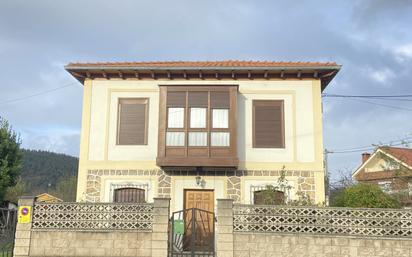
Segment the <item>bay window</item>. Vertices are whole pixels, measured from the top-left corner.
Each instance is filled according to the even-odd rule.
[[[237,86],[217,86],[213,87],[201,86],[161,86],[160,97],[160,102],[159,149],[158,163],[161,167],[167,165],[169,158],[174,158],[173,161],[183,158],[179,165],[186,166],[191,166],[195,161],[195,159],[187,159],[192,156],[197,158],[198,164],[193,164],[196,166],[203,166],[202,162],[208,164],[206,159],[213,160],[209,162],[215,166],[237,166],[236,141],[236,110]]]

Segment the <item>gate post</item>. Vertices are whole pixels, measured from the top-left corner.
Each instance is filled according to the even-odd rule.
[[[217,237],[216,239],[217,257],[233,257],[234,252],[233,243],[233,199],[217,199],[217,226],[216,231]]]
[[[168,255],[167,251],[168,249],[168,234],[169,216],[170,198],[154,198],[154,215],[153,219],[152,240],[152,257],[164,257]]]
[[[18,206],[30,206],[32,210],[31,210],[29,222],[27,223],[19,223],[19,222],[16,224],[16,228],[14,246],[13,256],[18,257],[25,257],[29,256],[30,244],[31,233],[32,221],[32,217],[34,201],[34,197],[21,197],[18,202]],[[19,213],[16,214],[19,215]]]

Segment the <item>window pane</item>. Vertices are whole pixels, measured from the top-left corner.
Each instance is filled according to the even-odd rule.
[[[184,112],[185,112],[184,108],[168,108],[168,128],[184,128]]]
[[[229,146],[230,144],[230,133],[226,132],[212,132],[211,135],[211,146]]]
[[[189,146],[207,146],[207,132],[189,132]]]
[[[206,128],[206,113],[207,109],[205,108],[190,108],[190,127],[193,128]]]
[[[213,123],[212,127],[215,128],[228,128],[229,110],[227,109],[213,109],[212,112],[213,113],[212,116]]]
[[[169,146],[184,146],[185,144],[185,132],[167,132],[166,135],[166,145]]]

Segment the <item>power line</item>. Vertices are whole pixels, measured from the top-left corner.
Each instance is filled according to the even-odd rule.
[[[322,97],[333,97],[352,98],[411,98],[412,96],[412,94],[394,95],[351,95],[333,94],[329,94],[326,93],[322,94]]]
[[[367,99],[374,100],[378,100],[393,101],[399,101],[412,102],[412,99],[396,98],[385,98],[375,97],[373,98],[369,98]]]
[[[351,100],[356,101],[373,105],[383,107],[394,109],[400,110],[411,111],[412,113],[412,109],[399,107],[400,106],[396,106],[385,104],[372,102],[355,98],[350,98],[347,100]]]
[[[335,154],[339,154],[352,153],[365,151],[372,150],[373,150],[377,147],[370,147],[368,148],[356,150],[350,150],[344,151],[346,150],[340,151],[328,151],[328,153]],[[412,141],[405,141],[407,142],[403,142],[395,144],[389,145],[390,146],[398,146],[406,144],[412,143]]]
[[[6,100],[2,102],[0,102],[0,105],[3,105],[12,103],[24,100],[38,96],[53,92],[67,87],[71,86],[75,84],[77,84],[77,82],[71,82],[73,83],[66,84],[62,86],[39,92],[34,94],[22,97]]]
[[[371,148],[374,144],[371,144],[367,145],[356,147],[341,149],[337,149],[333,151],[339,152],[342,151],[359,150]],[[412,139],[412,136],[409,136],[402,139],[397,140],[393,140],[385,143],[379,143],[382,145],[392,145],[396,143],[396,144],[401,143],[406,143],[406,141]]]

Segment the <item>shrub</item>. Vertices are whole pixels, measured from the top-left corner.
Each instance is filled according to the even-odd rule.
[[[364,184],[363,183],[359,184],[353,185],[346,188],[337,194],[331,206],[342,207],[367,208],[400,208],[401,206],[400,202],[396,199],[390,195],[382,191],[377,185],[371,184]]]

